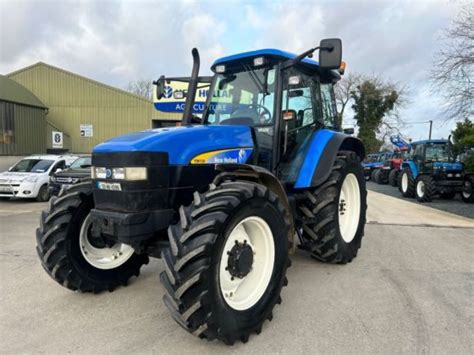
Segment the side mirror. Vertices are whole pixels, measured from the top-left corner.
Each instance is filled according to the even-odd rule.
[[[345,134],[351,135],[354,134],[354,128],[350,127],[352,128],[344,128],[343,131]]]
[[[165,78],[162,74],[159,79],[153,82],[153,83],[156,87],[156,96],[158,100],[164,97],[165,97]]]
[[[319,66],[323,69],[329,69],[327,70],[335,69],[339,69],[341,65],[342,57],[342,43],[340,39],[336,38],[329,39],[325,39],[321,40],[320,44],[319,55]]]

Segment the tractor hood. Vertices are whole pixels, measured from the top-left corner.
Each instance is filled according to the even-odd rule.
[[[96,146],[93,150],[94,154],[102,153],[151,152],[163,152],[168,153],[169,160],[169,164],[176,165],[188,165],[192,159],[201,154],[205,153],[226,150],[228,149],[251,148],[240,151],[240,156],[244,155],[248,158],[254,145],[252,137],[251,128],[247,126],[205,125],[189,125],[191,126],[173,127],[156,129],[133,133],[113,138]]]
[[[459,171],[463,170],[463,164],[459,162],[435,162],[432,166],[436,169],[440,169],[450,171]]]

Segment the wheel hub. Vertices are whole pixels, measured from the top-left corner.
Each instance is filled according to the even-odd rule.
[[[253,258],[253,251],[250,245],[248,245],[246,239],[242,244],[236,240],[234,245],[230,252],[228,252],[229,258],[228,257],[227,269],[232,276],[233,277],[237,277],[241,279],[248,275],[248,273],[252,270]]]

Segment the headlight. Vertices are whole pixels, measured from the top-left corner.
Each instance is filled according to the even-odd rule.
[[[112,175],[113,179],[121,180],[136,181],[143,180],[147,180],[147,169],[144,167],[126,167],[124,168],[113,168],[112,171]]]
[[[91,174],[93,179],[105,179],[106,177],[106,168],[100,167],[93,167],[91,170]]]
[[[111,178],[117,180],[138,181],[143,180],[147,180],[147,169],[144,167],[126,167],[114,168],[110,169],[99,167],[95,167],[90,170],[92,171],[91,175],[92,179],[102,179]]]
[[[50,177],[50,182],[53,182],[53,184],[56,180],[55,176],[54,175]]]
[[[34,183],[36,182],[38,178],[35,176],[31,176],[27,177],[22,181],[27,182]]]

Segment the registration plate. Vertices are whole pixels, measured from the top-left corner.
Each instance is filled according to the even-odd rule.
[[[0,186],[0,192],[9,193],[13,192],[12,191],[12,189],[10,187],[6,186]]]
[[[115,183],[101,182],[97,182],[97,186],[99,189],[113,191],[122,191],[120,183]]]

